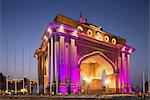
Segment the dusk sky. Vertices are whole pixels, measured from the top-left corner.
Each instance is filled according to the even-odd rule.
[[[149,14],[149,0],[83,0],[53,0],[1,0],[0,11],[0,24],[1,22],[0,31],[0,53],[1,59],[0,66],[0,72],[6,73],[6,49],[8,43],[8,71],[10,78],[14,78],[13,74],[14,72],[14,45],[16,45],[16,55],[17,67],[16,65],[17,71],[17,78],[23,78],[22,63],[22,52],[24,47],[25,55],[25,76],[29,77],[29,53],[31,50],[32,56],[32,78],[37,80],[37,60],[33,56],[36,49],[40,47],[42,35],[46,28],[49,22],[52,22],[56,14],[58,13],[76,20],[79,20],[80,10],[83,14],[83,17],[89,19],[87,20],[91,22],[96,25],[102,25],[104,30],[118,36],[126,39],[128,44],[137,49],[132,55],[131,58],[131,71],[130,69],[131,77],[131,85],[139,83],[140,85],[142,82],[142,68],[147,74],[149,64],[148,60],[149,52],[148,48],[149,44],[148,32]]]

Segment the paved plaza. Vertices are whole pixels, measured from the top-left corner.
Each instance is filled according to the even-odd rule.
[[[39,96],[41,95],[1,95],[0,98],[2,100],[18,100],[16,99],[21,100],[63,100],[65,99],[70,100],[74,100],[78,99],[83,100],[150,100],[150,97],[144,97],[146,98],[142,97],[139,97],[135,95],[103,95],[99,96],[95,95],[75,95],[61,96],[57,96],[43,95]]]

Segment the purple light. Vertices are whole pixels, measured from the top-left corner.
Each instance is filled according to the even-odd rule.
[[[132,89],[133,88],[129,87],[129,93],[132,93]]]
[[[72,89],[73,94],[74,93],[78,93],[78,87],[77,86],[73,86]]]
[[[50,27],[47,29],[47,32],[51,33],[52,31]]]
[[[60,93],[64,93],[62,94],[67,93],[68,89],[67,90],[67,86],[59,86]]]
[[[126,47],[124,45],[123,48],[120,50],[125,51]]]
[[[124,93],[127,93],[127,89],[125,87],[124,89]]]
[[[132,53],[132,48],[130,48],[128,52],[131,53]]]

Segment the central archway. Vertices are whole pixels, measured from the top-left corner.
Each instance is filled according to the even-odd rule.
[[[78,63],[80,68],[80,83],[82,86],[84,91],[90,91],[90,93],[96,92],[102,90],[102,86],[103,88],[106,84],[104,84],[104,81],[102,81],[102,72],[105,71],[106,71],[106,76],[105,80],[109,80],[109,84],[107,84],[108,89],[109,87],[109,90],[114,90],[116,88],[115,77],[115,64],[107,57],[102,53],[98,51],[96,51],[85,55],[79,59]]]

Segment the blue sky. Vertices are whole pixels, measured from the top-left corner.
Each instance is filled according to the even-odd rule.
[[[8,68],[9,75],[13,78],[14,66],[14,45],[16,45],[17,56],[17,72],[18,78],[22,78],[22,50],[24,47],[25,53],[25,75],[29,77],[29,50],[34,54],[35,50],[40,46],[42,34],[44,31],[48,23],[53,21],[54,18],[57,13],[64,15],[73,19],[79,20],[80,9],[82,11],[84,17],[94,24],[103,26],[104,30],[126,39],[127,39],[127,44],[133,46],[137,50],[132,54],[131,61],[131,80],[132,84],[134,84],[141,81],[141,69],[144,69],[147,74],[148,66],[148,52],[149,54],[148,47],[149,43],[148,42],[148,32],[149,10],[149,0],[87,0],[83,1],[79,0],[72,1],[72,0],[18,0],[1,0],[1,9],[2,9],[0,18],[2,18],[1,27],[0,31],[1,35],[0,41],[2,45],[2,49],[0,49],[1,55],[0,71],[5,72],[5,63],[6,45],[6,41],[8,41],[8,59],[9,63]],[[37,76],[37,68],[36,59],[32,56],[32,77],[34,80]]]

